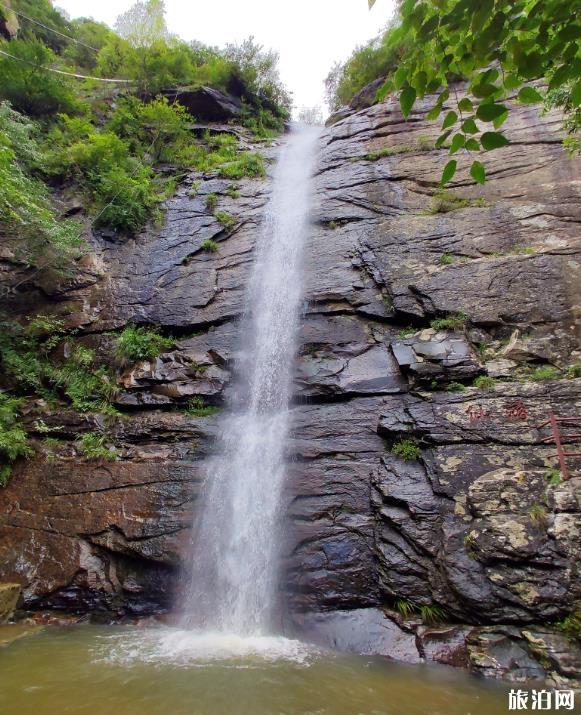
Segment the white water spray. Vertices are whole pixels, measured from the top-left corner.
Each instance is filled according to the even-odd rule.
[[[256,636],[267,633],[271,624],[275,603],[278,547],[277,528],[279,505],[285,470],[284,454],[289,424],[289,403],[302,289],[302,252],[307,232],[311,169],[318,129],[296,128],[283,147],[275,170],[273,192],[268,204],[264,228],[259,239],[242,326],[244,352],[239,369],[239,378],[229,417],[225,419],[220,453],[207,477],[206,491],[192,547],[191,581],[184,604],[184,625],[205,630]]]

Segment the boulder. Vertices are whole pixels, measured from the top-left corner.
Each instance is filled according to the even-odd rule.
[[[238,118],[243,110],[239,99],[213,88],[212,87],[180,87],[161,90],[162,95],[168,98],[170,102],[177,101],[186,108],[189,114],[197,119],[220,122]]]

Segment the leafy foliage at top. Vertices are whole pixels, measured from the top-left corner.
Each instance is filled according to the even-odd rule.
[[[131,363],[141,360],[150,360],[155,358],[161,353],[168,350],[173,346],[174,342],[171,338],[167,338],[163,336],[154,328],[148,328],[144,326],[128,325],[120,334],[117,339],[115,351],[117,356],[122,362]]]
[[[566,0],[405,0],[400,7],[399,24],[384,34],[382,48],[401,53],[394,68],[383,65],[378,77],[387,72],[388,78],[379,93],[379,98],[397,90],[403,116],[409,116],[417,99],[434,92],[438,98],[427,116],[433,120],[441,118],[442,133],[436,143],[438,148],[448,141],[451,156],[461,151],[469,154],[501,148],[509,143],[501,128],[511,111],[505,100],[514,97],[523,104],[549,103],[566,109],[568,131],[578,132],[580,126],[579,107],[581,103],[581,7]],[[486,179],[485,165],[473,156],[470,173],[475,182],[484,183]],[[457,168],[457,159],[450,159],[443,170],[442,184],[452,181]],[[449,83],[462,77],[468,81],[467,94],[462,96],[450,90]],[[579,148],[578,139],[567,142],[571,151]]]

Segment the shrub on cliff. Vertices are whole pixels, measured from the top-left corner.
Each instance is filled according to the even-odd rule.
[[[37,268],[63,270],[69,266],[80,253],[82,245],[78,223],[61,219],[51,204],[48,189],[33,173],[35,168],[43,164],[44,159],[35,136],[35,125],[20,114],[12,110],[7,103],[0,103],[0,230],[11,240],[16,259]]]
[[[11,397],[0,391],[0,486],[5,486],[11,473],[13,462],[20,457],[28,456],[33,452],[28,442],[28,435],[20,421],[19,409],[23,400]]]
[[[143,326],[129,325],[121,332],[117,338],[115,352],[118,359],[125,363],[134,363],[141,360],[150,360],[154,359],[161,353],[170,349],[174,345],[174,340],[160,335],[157,329]]]

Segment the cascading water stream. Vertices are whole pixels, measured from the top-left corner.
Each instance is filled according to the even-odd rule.
[[[209,471],[192,547],[191,578],[183,606],[183,624],[188,627],[247,636],[264,635],[271,625],[275,601],[277,570],[279,505],[285,470],[284,455],[289,425],[289,404],[303,281],[302,256],[309,219],[310,178],[318,129],[297,126],[282,148],[275,170],[272,195],[269,200],[264,226],[258,242],[242,325],[242,355],[238,371],[238,382],[232,397],[229,415],[224,421],[220,450]]]

